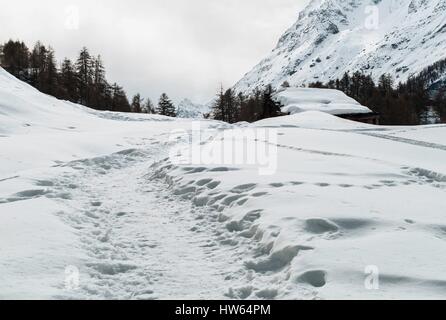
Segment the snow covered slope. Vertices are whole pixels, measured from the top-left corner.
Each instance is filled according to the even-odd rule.
[[[148,115],[101,113],[44,95],[0,70],[0,274],[0,299],[327,299],[444,298],[446,278],[444,274],[446,230],[446,127],[442,125],[414,127],[382,127],[352,122],[324,113],[314,111],[234,126],[212,121],[201,121],[199,129],[193,121]],[[226,141],[231,146],[271,151],[268,156],[272,171],[260,176],[259,169],[269,162],[256,164],[231,161],[229,150],[221,147]],[[179,162],[192,148],[205,156],[198,162]],[[215,162],[203,161],[210,156],[222,154],[227,157]],[[263,136],[252,134],[259,131],[271,133]],[[191,136],[202,138],[189,143]]]
[[[309,299],[414,299],[443,298],[446,293],[446,278],[442,270],[446,259],[443,254],[446,238],[445,228],[446,192],[446,126],[406,127],[381,127],[352,122],[324,113],[312,111],[262,121],[242,130],[277,130],[277,139],[272,136],[261,139],[251,134],[220,132],[203,145],[207,154],[220,153],[224,141],[234,138],[235,150],[247,141],[251,145],[266,143],[270,152],[277,150],[277,171],[271,176],[260,175],[257,167],[244,164],[222,165],[178,165],[174,158],[159,163],[157,175],[169,182],[172,192],[192,201],[197,208],[208,208],[210,213],[199,226],[200,231],[206,228],[208,221],[221,223],[224,227],[217,233],[218,237],[211,242],[213,246],[228,245],[241,253],[236,257],[242,260],[246,269],[237,274],[240,284],[228,291],[227,296],[236,299],[252,298]],[[251,248],[248,254],[240,248]]]
[[[320,111],[334,115],[370,113],[372,112],[368,107],[363,106],[353,99],[349,97],[342,92],[337,90],[327,89],[303,88],[287,88],[279,91],[274,95],[274,99],[283,105],[282,111],[285,113],[294,114],[307,111]]]
[[[45,95],[15,78],[0,68],[0,295],[0,299],[13,299],[98,298],[142,298],[150,296],[147,277],[156,278],[157,262],[141,277],[141,284],[134,278],[134,285],[122,288],[119,281],[114,282],[112,278],[121,276],[137,277],[147,265],[147,261],[138,262],[135,257],[130,258],[132,250],[126,246],[140,247],[139,258],[147,259],[147,251],[159,239],[162,231],[179,237],[186,235],[180,229],[187,221],[179,222],[176,226],[179,230],[165,230],[158,228],[159,234],[144,226],[160,224],[175,214],[168,207],[149,193],[153,185],[142,188],[148,168],[153,160],[166,155],[170,143],[168,134],[174,130],[190,128],[190,122],[154,115],[121,114],[109,112],[102,113]],[[163,245],[155,255],[167,265],[175,266],[176,255]],[[81,280],[79,289],[68,284],[69,276],[78,273]],[[163,215],[170,211],[170,216],[151,215],[147,219],[146,210],[158,210],[158,205],[163,207]],[[118,239],[111,234],[113,228],[123,228],[131,235],[120,234]],[[177,266],[196,271],[200,268],[185,261]],[[168,294],[169,290],[156,293],[158,298]],[[126,184],[126,191],[117,185]],[[193,261],[205,259],[194,256]],[[111,289],[109,281],[117,285]],[[177,247],[175,238],[171,245]],[[187,281],[184,271],[182,280]],[[140,220],[133,224],[132,219]],[[172,268],[172,274],[178,273]]]
[[[13,174],[15,170],[37,165],[45,165],[57,160],[67,160],[100,155],[121,150],[123,146],[128,145],[126,135],[138,135],[150,129],[148,123],[156,127],[157,122],[174,122],[171,118],[155,115],[120,114],[109,112],[98,112],[80,105],[58,100],[53,97],[43,94],[32,87],[20,81],[0,67],[0,137],[2,137],[2,160],[9,159],[7,165],[0,166],[0,176],[8,173]],[[13,153],[18,159],[7,155]],[[175,126],[183,121],[179,120]]]
[[[400,81],[404,81],[411,75],[417,74],[429,65],[446,57],[446,0],[354,0],[350,1],[338,0],[312,0],[308,6],[300,13],[298,21],[281,37],[276,47],[269,56],[262,61],[236,84],[235,89],[249,94],[254,88],[272,84],[276,89],[286,80],[293,86],[318,81],[326,82],[332,79],[341,78],[344,72],[353,72],[358,70],[371,75],[376,79],[384,73],[389,73]]]
[[[205,116],[203,115],[210,112],[210,108],[205,105],[198,104],[194,103],[188,99],[184,99],[178,104],[177,111],[177,115],[179,118],[200,119],[201,119]]]

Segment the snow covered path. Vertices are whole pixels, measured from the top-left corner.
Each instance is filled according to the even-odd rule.
[[[224,247],[216,246],[212,240],[215,236],[211,225],[202,223],[202,227],[196,222],[204,219],[203,212],[191,208],[190,201],[180,200],[167,191],[165,183],[154,178],[151,165],[156,158],[163,154],[161,144],[155,144],[150,149],[133,149],[117,153],[109,156],[72,162],[63,166],[72,169],[72,173],[63,175],[60,180],[51,182],[54,194],[65,194],[65,199],[59,199],[65,206],[68,201],[71,211],[60,213],[60,217],[76,229],[88,256],[83,266],[77,266],[80,270],[80,290],[63,294],[60,298],[131,299],[196,299],[223,298],[228,289],[225,280],[232,272],[231,264],[240,269],[236,260],[230,260],[230,252]]]
[[[154,162],[166,157],[171,145],[169,139],[173,130],[191,131],[191,120],[175,119],[154,115],[120,114],[109,112],[99,112],[45,95],[13,77],[0,68],[0,198],[0,299],[69,299],[73,298],[156,299],[241,298],[250,296],[253,290],[243,284],[249,281],[251,273],[244,266],[244,258],[251,247],[239,246],[221,237],[223,226],[211,208],[196,208],[190,200],[176,194],[165,180],[152,176],[159,168],[151,167]],[[226,127],[220,122],[202,121],[203,129]],[[76,290],[77,270],[79,274],[79,286]]]

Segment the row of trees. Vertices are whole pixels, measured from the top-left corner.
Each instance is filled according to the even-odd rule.
[[[310,87],[321,88],[328,88],[340,90],[375,112],[380,113],[382,124],[397,125],[407,125],[420,124],[422,116],[427,110],[427,106],[433,106],[439,115],[444,114],[445,109],[446,97],[443,90],[433,98],[429,90],[429,84],[425,77],[412,77],[405,83],[400,83],[395,86],[394,80],[391,75],[385,74],[380,77],[378,83],[375,83],[370,75],[366,75],[359,72],[356,72],[351,75],[346,72],[341,79],[333,80],[325,84],[318,82],[310,84]]]
[[[415,77],[411,78],[407,83],[406,86],[414,86],[414,84],[420,83],[424,85],[424,89],[428,88],[428,95],[430,99],[429,103],[434,109],[441,118],[442,122],[446,122],[446,58],[438,61],[431,65],[427,67],[419,74]]]
[[[150,113],[156,113],[169,116],[176,116],[176,109],[166,94],[162,95],[156,109],[149,98],[143,99],[140,94],[136,94],[130,103],[123,87],[115,83],[111,84],[107,81],[105,68],[101,56],[92,56],[87,48],[83,48],[75,61],[65,58],[59,66],[56,60],[54,49],[44,46],[41,42],[37,42],[31,51],[23,42],[11,40],[0,46],[1,65],[10,73],[21,80],[26,82],[44,93],[66,100],[84,105],[97,110],[105,110],[121,112]]]
[[[440,80],[446,73],[446,58],[429,66],[416,76],[409,78],[406,82],[395,85],[395,81],[391,75],[387,74],[382,75],[376,84],[371,76],[358,72],[352,74],[346,73],[341,79],[333,80],[327,83],[315,82],[308,86],[315,88],[328,88],[342,91],[381,116],[380,123],[390,125],[414,125],[423,123],[425,116],[432,107],[441,120],[446,121],[446,80]],[[213,110],[213,115],[215,119],[232,123],[240,121],[254,122],[263,119],[282,115],[280,105],[273,100],[273,88],[269,86],[264,90],[256,90],[249,96],[245,96],[241,93],[237,95],[230,89],[225,92],[221,89]],[[288,82],[284,82],[283,89],[290,86]]]
[[[435,110],[436,110],[442,120],[442,122],[446,122],[446,87],[443,87],[439,89],[437,95],[435,96],[434,103]]]
[[[380,77],[376,84],[371,76],[357,72],[352,74],[346,73],[341,79],[333,80],[325,84],[320,82],[311,83],[308,87],[336,89],[342,91],[373,111],[380,114],[382,124],[393,125],[411,125],[422,124],[428,111],[433,109],[442,120],[446,120],[446,85],[439,80],[446,71],[446,59],[428,67],[416,77],[411,77],[404,83],[395,84],[393,77],[387,73]],[[243,121],[253,122],[263,119],[282,115],[281,110],[281,105],[273,99],[273,88],[269,86],[264,90],[256,90],[248,97],[240,93],[237,95],[230,89],[224,92],[221,88],[213,109],[213,115],[214,119],[232,123]],[[283,89],[290,86],[288,82],[284,82]]]
[[[240,92],[237,96],[231,88],[225,91],[221,88],[213,107],[213,119],[223,121],[230,123],[234,123],[242,121],[253,122],[263,119],[275,117],[283,115],[281,111],[282,105],[273,99],[273,90],[271,86],[269,86],[263,90],[256,90],[252,95],[247,97]]]

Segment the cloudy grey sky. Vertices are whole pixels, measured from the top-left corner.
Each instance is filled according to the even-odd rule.
[[[296,20],[300,11],[309,0],[125,0],[58,0],[16,0],[12,1],[0,0],[0,41],[4,42],[10,38],[23,40],[31,47],[37,39],[55,48],[59,60],[65,56],[75,58],[81,46],[87,46],[93,54],[102,54],[108,73],[108,79],[112,82],[116,81],[125,87],[129,95],[139,92],[155,101],[164,90],[177,102],[186,96],[197,102],[204,102],[211,98],[221,83],[226,87],[231,86],[272,50],[281,34]]]

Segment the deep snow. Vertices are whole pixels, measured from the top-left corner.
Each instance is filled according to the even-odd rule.
[[[373,113],[368,107],[363,106],[352,98],[349,97],[341,91],[332,89],[304,88],[285,88],[280,90],[274,95],[274,99],[282,104],[282,111],[287,114],[294,114],[309,111],[318,111],[328,113],[334,115],[359,114],[368,113]]]
[[[277,172],[261,176],[256,166],[230,163],[190,164],[177,162],[189,149],[186,135],[172,134],[180,129],[189,134],[196,125],[190,120],[165,118],[161,116],[101,113],[44,95],[0,70],[0,298],[89,299],[210,299],[328,299],[445,298],[446,278],[444,274],[446,234],[445,203],[446,173],[446,127],[442,125],[411,127],[380,127],[352,122],[314,111],[247,124],[229,125],[213,121],[200,121],[202,140],[197,143],[207,151],[221,152],[222,138],[236,137],[235,143],[245,143],[242,135],[227,135],[232,130],[265,130],[276,134],[262,138],[246,136],[251,145],[264,146],[277,150]],[[379,291],[365,285],[369,270],[379,271]],[[79,270],[79,287],[67,285],[66,281]]]

